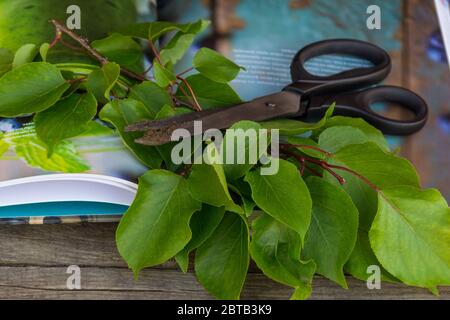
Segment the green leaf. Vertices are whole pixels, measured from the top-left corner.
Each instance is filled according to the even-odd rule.
[[[60,101],[50,108],[37,114],[34,119],[35,127],[37,135],[49,147],[49,157],[53,152],[54,147],[63,140],[69,138],[77,136],[87,130],[89,121],[93,119],[97,112],[97,102],[92,94],[88,93],[84,94],[74,94],[65,99]]]
[[[175,30],[180,31],[184,33],[191,33],[196,34],[204,30],[208,26],[210,22],[206,20],[198,20],[198,21],[191,23],[182,24],[163,21],[159,21],[146,23],[140,23],[128,26],[118,31],[121,34],[144,39],[150,39],[154,42],[156,40],[164,34]]]
[[[260,169],[251,171],[246,175],[245,180],[250,184],[252,192],[252,197],[258,207],[271,216],[291,228],[299,234],[302,241],[303,241],[310,224],[312,203],[309,192],[296,166],[285,160],[280,159],[278,172],[274,175],[261,175]]]
[[[47,59],[48,52],[50,48],[50,44],[48,43],[44,43],[40,46],[39,51],[40,55],[43,62],[44,60],[44,63]]]
[[[153,118],[159,113],[162,107],[166,105],[172,105],[172,100],[170,96],[167,91],[159,86],[155,83],[150,81],[146,81],[131,88],[129,98],[137,100],[143,103]]]
[[[195,55],[193,60],[193,64],[194,68],[207,78],[216,82],[223,83],[227,83],[231,81],[236,78],[242,68],[230,60],[226,58],[217,52],[208,48],[201,48]]]
[[[354,249],[344,268],[350,274],[360,280],[368,280],[367,268],[373,265],[377,265],[381,267],[381,276],[382,280],[391,281],[396,281],[387,271],[382,268],[380,263],[373,252],[369,244],[368,232],[372,223],[377,210],[377,193],[362,180],[350,173],[343,171],[338,172],[345,180],[346,182],[342,187],[331,174],[324,172],[324,178],[328,181],[343,189],[349,194],[357,208],[359,213],[359,227],[357,239]],[[357,136],[361,137],[361,130],[351,127],[353,130],[347,129],[347,126],[337,126],[331,127],[323,131],[319,137],[320,147],[332,150],[337,150],[355,141],[352,132]],[[333,140],[332,134],[340,135],[343,140],[337,141],[338,149],[328,143],[326,136]],[[363,133],[367,139],[373,140],[374,135],[367,135],[367,131]],[[375,148],[378,153],[382,151]]]
[[[347,167],[355,171],[367,179],[376,186],[381,189],[401,185],[407,185],[419,187],[419,180],[416,171],[409,161],[382,150],[375,143],[369,142],[364,144],[352,145],[347,146],[341,149],[333,156],[331,160]]]
[[[331,153],[335,153],[345,146],[355,144],[362,144],[370,141],[369,137],[368,137],[360,130],[356,128],[349,126],[334,126],[324,130],[319,137],[319,144],[321,148]]]
[[[0,48],[0,76],[1,76],[11,70],[14,57],[14,54],[8,49],[4,48]]]
[[[170,96],[167,91],[159,86],[155,83],[150,81],[146,81],[133,87],[130,92],[129,97],[130,98],[137,100],[143,103],[154,118],[158,112],[159,113],[162,107],[166,105],[172,105],[172,100]]]
[[[160,64],[160,63],[155,60],[153,63],[153,70],[155,81],[160,87],[164,88],[171,84],[175,83],[177,79],[175,75],[166,68]]]
[[[135,140],[141,136],[141,133],[131,132],[125,132],[124,128],[130,124],[147,119],[151,119],[152,117],[145,106],[139,101],[131,99],[125,99],[123,100],[115,100],[104,106],[99,115],[102,120],[111,123],[118,131],[124,143],[137,158],[144,164],[149,167],[155,169],[160,167],[161,159],[157,151],[154,147],[150,147],[135,143]]]
[[[369,233],[370,243],[377,257],[385,268],[393,275],[406,284],[427,288],[437,292],[436,285],[450,285],[450,210],[445,200],[437,190],[432,189],[423,191],[417,188],[409,186],[398,186],[394,188],[385,188],[378,195],[379,204],[378,211]]]
[[[195,38],[195,34],[186,34],[179,31],[160,52],[160,58],[164,66],[168,63],[176,64],[185,54],[191,46]]]
[[[294,135],[300,135],[311,131],[316,130],[324,126],[332,115],[334,111],[335,104],[332,104],[327,110],[325,115],[319,122],[315,123],[308,123],[296,120],[290,119],[278,119],[269,121],[261,122],[262,127],[268,129],[279,129],[281,135],[289,136]]]
[[[15,54],[12,66],[13,69],[17,68],[25,64],[32,62],[36,56],[38,52],[38,47],[34,44],[25,44],[18,49]]]
[[[306,299],[309,295],[311,291],[311,284],[315,271],[315,263],[311,260],[306,262],[300,261],[300,255],[302,243],[300,237],[296,232],[280,223],[271,217],[264,214],[256,219],[252,224],[253,233],[250,247],[251,257],[266,276],[276,281],[296,289],[291,299]]]
[[[86,83],[86,87],[88,91],[92,93],[99,102],[103,103],[107,103],[110,99],[110,92],[116,83],[119,77],[120,73],[120,66],[114,62],[110,62],[95,70],[90,73],[87,79]]]
[[[15,117],[26,114],[29,114],[42,111],[54,105],[60,98],[70,85],[65,81],[57,67],[44,62],[38,62],[34,63],[28,63],[9,72],[0,79],[0,116],[5,117]]]
[[[202,244],[197,250],[195,260],[195,273],[200,283],[212,294],[219,299],[239,299],[240,295],[247,273],[249,262],[249,234],[248,227],[245,222],[239,215],[231,213],[226,213],[220,224],[207,241]]]
[[[68,141],[64,141],[56,146],[50,159],[47,155],[47,149],[44,143],[40,141],[36,136],[16,138],[13,141],[13,146],[16,154],[26,162],[29,166],[49,171],[58,172],[73,173],[84,172],[90,169],[90,168],[84,159],[80,157],[72,143]]]
[[[226,131],[222,144],[222,159],[223,167],[226,177],[231,180],[235,180],[245,175],[257,162],[261,156],[265,153],[270,142],[270,138],[267,137],[267,132],[260,131],[261,127],[258,123],[250,121],[241,121],[236,123]],[[260,150],[259,145],[259,141],[264,138],[265,136],[267,141],[266,149]],[[228,156],[231,159],[227,159]]]
[[[143,59],[144,59],[141,46],[129,36],[125,36],[117,33],[114,33],[106,38],[93,41],[91,45],[95,49],[109,60],[115,62],[121,66],[137,73],[143,73]]]
[[[324,125],[314,130],[314,136],[318,136],[325,130],[331,127],[338,126],[347,126],[352,127],[361,131],[367,136],[369,140],[377,144],[381,149],[385,151],[389,151],[389,146],[381,131],[372,126],[362,119],[358,118],[338,116],[334,116],[329,118]]]
[[[184,248],[191,238],[191,231],[189,227],[189,222],[194,212],[200,209],[200,203],[190,197],[185,179],[171,172],[163,170],[153,170],[148,172],[139,179],[139,185],[136,197],[129,209],[122,218],[116,233],[116,241],[119,252],[133,271],[136,277],[141,269],[160,264],[171,258]]]
[[[381,280],[385,281],[394,282],[399,282],[383,268],[373,252],[369,242],[369,238],[368,231],[361,229],[359,229],[356,243],[352,253],[349,259],[344,266],[344,270],[351,275],[356,278],[363,281],[367,281],[369,275],[367,271],[369,266],[373,266],[375,265],[380,267],[381,275]]]
[[[242,101],[234,90],[228,84],[224,84],[212,81],[200,74],[196,74],[186,78],[186,80],[194,92],[200,105],[203,109],[207,109],[226,106],[229,106],[242,103]],[[180,85],[184,90],[178,89],[176,95],[178,98],[184,101],[190,102],[192,99],[187,99],[184,95],[183,90],[191,97],[184,83]]]
[[[5,154],[9,149],[9,145],[5,140],[2,133],[1,135],[0,133],[0,160],[4,153]]]
[[[90,137],[93,136],[109,136],[114,135],[114,130],[109,127],[98,121],[93,120],[93,121],[88,122],[86,131],[80,134],[80,136]]]
[[[320,148],[318,143],[313,140],[309,138],[293,136],[289,136],[287,140],[289,144],[298,145],[310,146],[313,147]],[[304,147],[297,147],[297,149],[306,155],[316,158],[320,159],[324,159],[325,158],[325,154],[319,151],[318,151]]]
[[[309,177],[306,181],[313,202],[311,223],[305,243],[303,254],[306,259],[311,259],[315,261],[317,265],[317,272],[341,285],[344,288],[348,288],[343,271],[344,265],[352,253],[357,238],[358,222],[358,212],[351,199],[342,189],[318,177]]]
[[[194,214],[191,219],[190,224],[190,228],[192,232],[192,238],[185,248],[178,253],[175,257],[176,260],[183,272],[187,272],[189,263],[189,256],[190,252],[197,248],[201,245],[209,238],[220,223],[225,213],[224,207],[213,207],[203,203],[202,209]]]
[[[194,164],[191,173],[188,179],[189,190],[193,197],[199,201],[214,206],[219,207],[224,206],[226,210],[238,213],[243,213],[242,208],[235,204],[229,192],[224,172],[222,166],[219,164]]]

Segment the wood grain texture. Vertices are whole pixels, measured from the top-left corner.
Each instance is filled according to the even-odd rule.
[[[134,281],[132,273],[119,256],[115,247],[114,238],[116,224],[84,224],[80,225],[44,225],[0,226],[0,299],[180,299],[213,299],[198,283],[192,271],[186,274],[179,271],[175,263],[171,261],[156,268],[147,269],[142,272],[138,281]],[[350,290],[345,290],[326,279],[317,276],[314,282],[313,299],[436,299],[427,290],[383,283],[381,290],[368,290],[365,283],[354,279],[348,278]],[[266,278],[252,264],[242,295],[242,299],[288,299],[292,290]],[[69,275],[66,271],[69,265],[78,265],[81,269],[81,290],[68,290],[66,284]],[[441,289],[441,298],[450,300],[450,287]]]

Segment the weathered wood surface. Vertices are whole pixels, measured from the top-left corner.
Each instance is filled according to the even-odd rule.
[[[193,273],[183,274],[172,261],[156,268],[144,270],[138,281],[133,281],[133,275],[117,253],[114,242],[115,224],[109,224],[0,226],[0,299],[30,299],[34,298],[45,299],[211,299],[210,295],[198,284]],[[345,290],[325,279],[318,277],[314,282],[314,299],[436,299],[427,290],[383,283],[381,290],[368,290],[364,282],[348,278],[350,290]],[[256,268],[252,266],[242,294],[242,299],[288,299],[291,290],[264,277]],[[66,284],[69,274],[65,273],[69,265],[78,265],[81,269],[81,290],[68,290]],[[441,298],[450,300],[450,287],[441,289]]]
[[[138,282],[135,282],[130,271],[117,253],[114,240],[115,224],[83,224],[85,225],[0,226],[0,299],[208,299],[212,298],[197,282],[193,273],[183,274],[172,261],[161,266],[143,271]],[[433,112],[430,123],[425,132],[407,142],[406,154],[419,166],[421,174],[426,183],[434,183],[442,170],[448,171],[449,159],[438,157],[439,150],[448,150],[429,143],[429,139],[445,141],[437,129],[435,113],[448,107],[449,93],[447,86],[446,97],[432,86],[438,81],[444,83],[449,81],[448,71],[438,78],[434,78],[439,67],[426,60],[425,48],[428,35],[436,25],[431,0],[407,0],[404,7],[405,22],[396,35],[404,42],[401,52],[393,54],[394,71],[389,83],[405,85],[425,95],[436,94],[432,101]],[[381,290],[368,290],[364,282],[348,279],[350,290],[344,290],[324,278],[317,278],[314,282],[313,299],[436,299],[427,290],[383,283]],[[285,299],[289,297],[291,290],[266,278],[252,265],[242,296],[243,299]],[[68,275],[66,271],[69,265],[78,265],[81,269],[81,290],[67,290],[66,283]],[[441,288],[441,299],[450,299],[450,287]],[[448,181],[443,180],[438,186],[450,195]],[[428,160],[432,158],[440,159],[437,167]],[[427,151],[427,156],[423,157],[423,150]],[[304,4],[310,1],[299,1]]]

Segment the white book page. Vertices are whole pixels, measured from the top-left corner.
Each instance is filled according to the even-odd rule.
[[[444,42],[446,48],[447,60],[450,68],[450,1],[446,0],[435,0],[435,4],[440,24],[440,26]]]
[[[129,206],[133,201],[137,191],[137,185],[128,181],[112,177],[89,174],[57,174],[53,175],[44,175],[0,182],[0,207],[25,204],[52,202],[73,201],[98,202],[125,205]]]

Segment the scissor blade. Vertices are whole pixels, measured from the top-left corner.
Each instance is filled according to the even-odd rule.
[[[147,131],[143,137],[136,140],[137,143],[154,146],[164,144],[172,141],[172,133],[177,129],[183,129],[192,136],[201,134],[207,130],[212,129],[225,129],[242,120],[261,121],[281,117],[286,117],[297,114],[300,110],[300,98],[299,94],[287,91],[278,93],[255,99],[250,102],[234,106],[211,110],[207,110],[190,114],[178,116],[158,121],[147,121],[128,126],[125,131]],[[195,125],[197,121],[201,121],[201,125]]]

